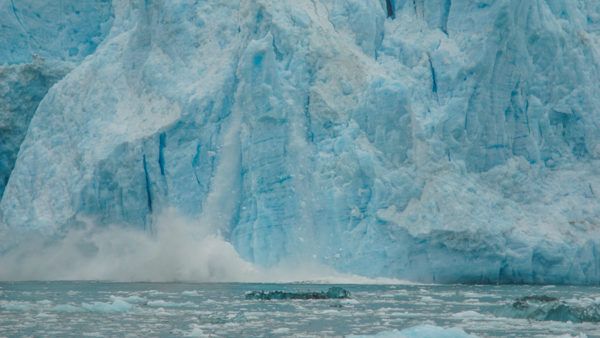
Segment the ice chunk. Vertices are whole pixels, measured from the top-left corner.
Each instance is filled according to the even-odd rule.
[[[0,301],[0,308],[1,308],[8,311],[28,311],[34,308],[34,304],[24,301],[9,301],[4,300]]]
[[[194,303],[190,302],[173,302],[162,300],[152,300],[145,303],[149,306],[154,307],[168,307],[166,308],[175,307],[193,307],[197,306]]]
[[[325,292],[308,292],[268,291],[254,291],[246,293],[245,298],[249,300],[275,300],[298,299],[306,300],[313,299],[345,299],[350,297],[350,292],[340,287],[331,287]]]
[[[186,291],[181,292],[182,296],[191,297],[197,297],[202,295],[196,290],[186,290]]]
[[[588,301],[582,300],[574,300],[564,301],[554,297],[545,295],[534,295],[532,296],[527,296],[516,299],[508,311],[509,315],[514,317],[541,320],[558,321],[578,323],[585,322],[600,322],[600,302],[597,300]]]
[[[111,302],[100,302],[84,303],[80,306],[84,309],[91,312],[108,313],[114,313],[127,312],[133,309],[134,305],[125,301],[121,299],[116,298]]]
[[[400,330],[395,330],[385,331],[372,335],[350,335],[347,337],[358,338],[371,338],[369,337],[378,338],[473,338],[477,336],[468,334],[460,328],[445,328],[427,324]]]

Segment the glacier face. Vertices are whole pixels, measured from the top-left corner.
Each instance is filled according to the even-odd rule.
[[[73,69],[47,92],[32,118],[0,204],[4,249],[14,245],[13,233],[33,231],[53,235],[91,220],[98,225],[119,224],[152,231],[155,216],[172,208],[217,232],[233,244],[243,258],[267,267],[291,258],[315,260],[345,272],[439,282],[497,282],[600,283],[600,168],[600,86],[600,6],[596,1],[508,0],[402,0],[196,1],[128,1],[90,2],[107,10],[79,9],[80,13],[96,13],[93,20],[73,21],[76,33],[63,32],[55,22],[43,23],[67,42],[47,45],[40,55],[70,63]],[[1,54],[6,62],[29,62],[22,48]],[[8,102],[17,90],[10,83],[4,101]],[[18,27],[3,28],[3,32],[16,31]]]
[[[92,53],[108,31],[112,18],[111,3],[107,1],[89,1],[85,3],[78,1],[63,1],[47,3],[36,1],[23,1],[5,0],[0,2],[0,16],[2,23],[0,31],[0,69],[0,197],[1,197],[16,160],[20,145],[23,140],[32,117],[38,105],[51,86],[72,70],[74,66],[86,56]]]

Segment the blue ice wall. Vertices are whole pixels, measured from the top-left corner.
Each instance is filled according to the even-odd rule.
[[[38,105],[52,85],[61,79],[78,63],[85,57],[92,53],[108,32],[112,19],[112,4],[108,1],[44,1],[4,0],[0,3],[0,17],[2,22],[0,26],[0,53],[0,197],[2,195],[16,160],[20,145],[24,138],[31,119]]]
[[[173,208],[229,240],[244,258],[266,267],[290,260],[315,260],[346,272],[440,282],[600,283],[600,208],[599,193],[600,119],[600,5],[595,1],[439,0],[391,1],[394,15],[389,15],[387,1],[120,1],[112,1],[112,29],[97,49],[48,91],[34,115],[0,205],[1,219],[8,231],[38,230],[50,234],[91,220],[98,225],[118,224],[151,231],[158,214]],[[78,23],[82,32],[94,32],[95,24]],[[69,58],[50,45],[47,52]]]
[[[73,61],[78,61],[93,53],[110,28],[113,14],[111,0],[87,0],[83,1],[69,0],[45,1],[21,0],[1,0],[0,5],[0,16],[2,20],[0,27],[0,43],[3,47],[0,51],[0,64],[19,64],[32,62],[35,55],[45,59],[55,59]]]

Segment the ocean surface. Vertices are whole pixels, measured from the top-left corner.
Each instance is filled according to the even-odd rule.
[[[104,336],[121,337],[125,336],[166,337],[200,336],[221,337],[311,337],[361,335],[383,337],[472,336],[534,337],[561,336],[600,337],[600,287],[556,286],[380,285],[338,285],[351,292],[349,299],[301,300],[252,300],[245,297],[248,292],[281,290],[290,292],[325,291],[333,285],[311,284],[253,284],[231,283],[202,284],[182,283],[123,283],[122,282],[0,282],[0,336],[46,336],[59,337]]]

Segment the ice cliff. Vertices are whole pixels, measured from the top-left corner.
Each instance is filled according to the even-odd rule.
[[[0,69],[0,197],[1,197],[16,160],[20,145],[24,138],[30,121],[39,103],[44,97],[50,87],[64,76],[82,59],[93,52],[110,28],[111,17],[112,17],[110,1],[83,2],[75,0],[65,0],[48,2],[36,1],[2,0],[0,4]]]
[[[0,0],[0,154],[0,182],[9,178],[0,205],[3,250],[11,250],[30,231],[54,236],[91,220],[96,226],[119,224],[152,232],[154,218],[164,211],[174,209],[229,240],[243,258],[266,267],[292,258],[314,260],[351,273],[439,282],[600,283],[600,3],[595,0],[308,0],[286,1],[157,0],[61,1],[56,5],[41,5],[35,0]]]

